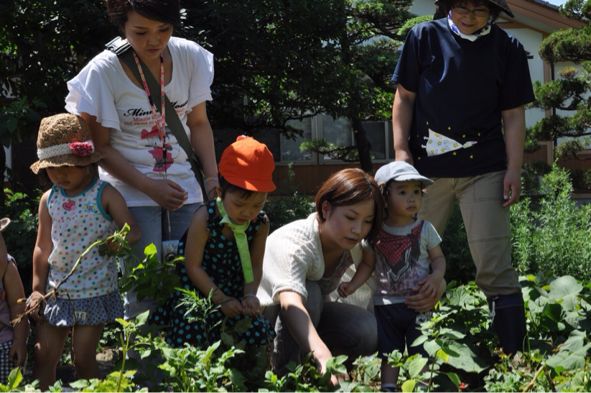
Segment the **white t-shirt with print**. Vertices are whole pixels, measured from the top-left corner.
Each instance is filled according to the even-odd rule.
[[[151,178],[167,178],[177,183],[189,193],[187,203],[197,203],[202,201],[203,197],[185,153],[172,132],[167,133],[165,147],[157,135],[150,133],[154,122],[149,102],[144,90],[132,82],[126,74],[117,56],[110,51],[106,50],[96,56],[81,70],[79,74],[67,83],[69,93],[66,98],[66,110],[77,115],[84,113],[95,116],[101,125],[112,130],[110,134],[110,145],[117,150],[140,172]],[[173,67],[171,80],[165,87],[165,93],[175,108],[188,136],[191,132],[186,124],[188,113],[197,105],[212,98],[210,87],[213,80],[213,55],[194,42],[182,38],[172,37],[167,45],[171,55]],[[101,168],[99,177],[108,182],[121,192],[129,207],[142,206],[157,206],[157,203],[142,192],[117,179]],[[162,160],[164,152],[168,155],[166,167],[157,163]]]

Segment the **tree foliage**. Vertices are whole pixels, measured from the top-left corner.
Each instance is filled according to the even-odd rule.
[[[181,30],[176,33],[196,41],[214,53],[216,74],[213,86],[214,99],[208,107],[213,127],[245,130],[275,128],[289,135],[297,131],[287,126],[289,120],[305,118],[320,113],[326,113],[335,117],[346,116],[356,124],[361,120],[389,117],[392,94],[389,78],[394,66],[399,28],[407,17],[410,0],[247,0],[238,2],[233,0],[180,0],[183,10]],[[21,137],[34,138],[40,117],[63,111],[67,80],[74,76],[118,31],[107,21],[104,0],[4,0],[0,5],[0,83],[3,90],[0,105],[0,143],[13,143]]]
[[[216,126],[250,129],[265,127],[278,128],[289,134],[298,131],[288,126],[289,120],[300,119],[322,113],[337,117],[343,116],[352,119],[354,126],[361,120],[389,118],[393,88],[388,80],[394,67],[399,27],[407,17],[408,0],[381,1],[377,0],[356,1],[352,0],[296,0],[279,2],[271,0],[249,0],[238,3],[229,0],[199,2],[196,6],[187,3],[188,35],[200,42],[206,42],[216,54],[216,98],[209,109]],[[355,128],[358,145],[364,143],[362,129]]]
[[[574,62],[578,67],[565,67],[560,72],[560,78],[548,82],[544,84],[536,83],[535,87],[536,97],[535,105],[545,110],[551,111],[551,115],[543,119],[534,126],[529,134],[528,143],[530,147],[534,147],[538,140],[551,140],[555,142],[561,137],[573,137],[578,139],[591,135],[591,0],[569,0],[560,10],[567,16],[579,20],[584,23],[583,27],[563,30],[553,33],[544,40],[540,49],[540,55],[546,60],[554,64],[560,62]],[[586,142],[574,140],[558,151],[564,154],[569,154],[575,156]]]
[[[0,77],[3,92],[0,96],[0,140],[5,145],[19,140],[20,136],[35,135],[40,117],[58,112],[63,111],[67,80],[78,71],[81,65],[101,49],[105,41],[115,33],[108,23],[101,0],[4,0],[0,6],[0,68],[3,72]]]

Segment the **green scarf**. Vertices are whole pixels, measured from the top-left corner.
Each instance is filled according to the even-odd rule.
[[[221,223],[227,225],[233,232],[240,258],[243,272],[244,280],[246,284],[253,282],[254,278],[249,247],[245,231],[248,227],[250,223],[248,222],[239,225],[232,222],[224,208],[222,200],[218,197],[216,200],[217,207],[219,212],[222,217]]]

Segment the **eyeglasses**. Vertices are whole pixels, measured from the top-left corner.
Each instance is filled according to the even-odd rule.
[[[452,8],[453,12],[460,16],[467,16],[471,14],[475,17],[480,18],[487,18],[490,14],[490,10],[487,8],[483,8],[469,9],[465,7],[459,6]]]

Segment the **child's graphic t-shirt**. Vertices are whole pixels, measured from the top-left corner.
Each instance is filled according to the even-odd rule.
[[[376,260],[374,272],[376,283],[376,290],[374,294],[374,305],[380,305],[403,303],[406,296],[413,294],[421,280],[429,274],[430,263],[428,251],[441,243],[441,238],[431,223],[427,221],[419,220],[403,227],[394,227],[383,225],[374,245],[374,250],[376,254]]]

